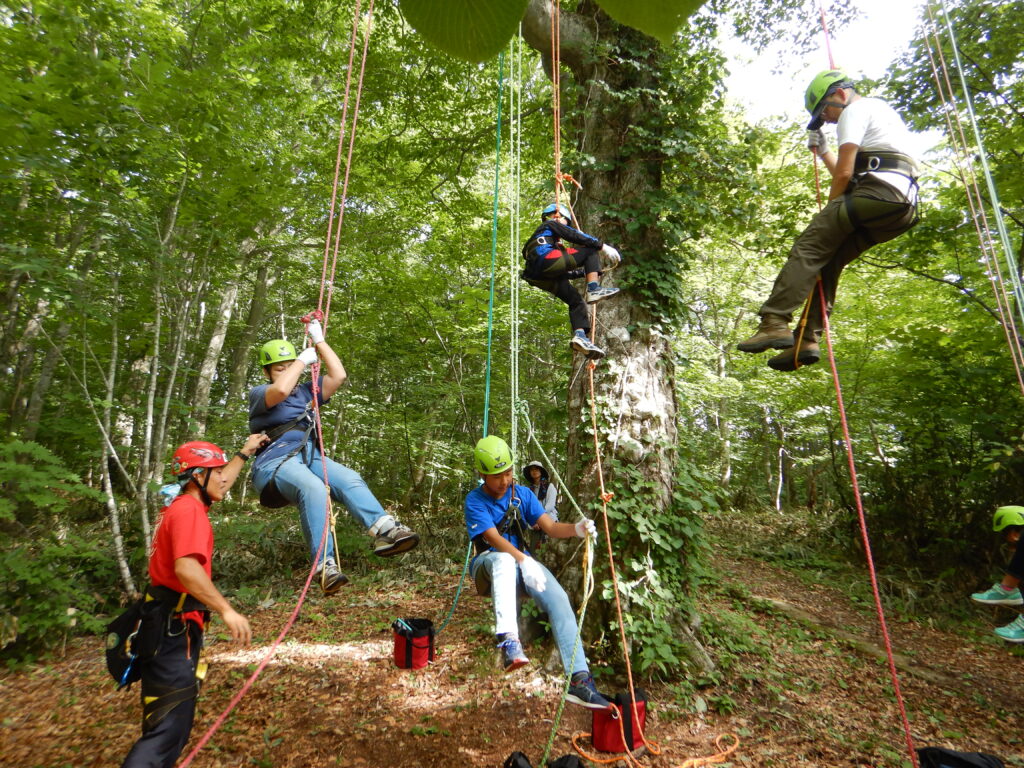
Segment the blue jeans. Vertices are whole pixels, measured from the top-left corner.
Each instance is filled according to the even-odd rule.
[[[545,588],[543,592],[537,592],[524,585],[519,575],[519,566],[510,554],[492,551],[479,554],[471,563],[471,577],[475,578],[478,568],[485,568],[490,576],[491,582],[496,634],[510,634],[518,638],[517,588],[520,583],[543,612],[547,614],[554,638],[558,646],[566,674],[589,671],[585,655],[580,643],[575,615],[567,595],[554,576],[546,567],[540,564],[545,576]]]
[[[275,484],[284,497],[298,506],[304,536],[310,551],[311,559],[315,558],[320,546],[327,517],[327,496],[323,478],[324,466],[326,466],[332,499],[343,504],[352,516],[367,529],[387,514],[358,473],[328,458],[322,457],[317,448],[308,446],[290,459],[283,456],[258,466],[253,471],[252,482],[257,492],[261,492],[273,475]],[[328,535],[323,559],[336,559],[332,537]],[[307,465],[306,459],[311,452],[313,457]]]

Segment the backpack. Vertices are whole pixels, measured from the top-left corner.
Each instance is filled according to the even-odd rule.
[[[917,750],[921,768],[1005,768],[1003,762],[997,757],[983,753],[975,752],[969,753],[961,752],[935,747],[925,747]]]

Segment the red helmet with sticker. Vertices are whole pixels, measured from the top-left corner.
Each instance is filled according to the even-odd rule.
[[[179,476],[195,468],[214,468],[223,466],[228,463],[228,457],[222,449],[213,443],[202,441],[189,441],[178,447],[173,456],[171,464],[171,471],[174,476]]]

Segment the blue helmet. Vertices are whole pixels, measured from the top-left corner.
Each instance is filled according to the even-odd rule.
[[[543,221],[556,212],[571,222],[573,217],[569,208],[562,204],[552,203],[544,208],[542,212],[542,221]]]

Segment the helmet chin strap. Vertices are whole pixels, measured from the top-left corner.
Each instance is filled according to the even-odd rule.
[[[210,468],[205,468],[204,484],[200,485],[194,473],[190,476],[189,480],[195,484],[199,491],[202,499],[206,506],[212,506],[213,502],[208,493],[208,485],[211,474]]]

